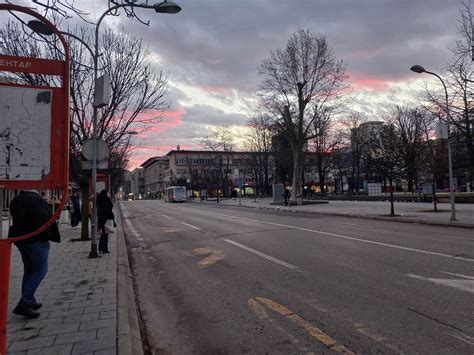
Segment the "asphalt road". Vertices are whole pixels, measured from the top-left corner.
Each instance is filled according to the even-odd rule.
[[[474,233],[468,229],[347,218],[222,206],[197,202],[178,204],[150,201],[121,202],[123,223],[131,258],[139,306],[146,336],[146,345],[150,353],[184,354],[189,353],[216,354],[262,353],[377,353],[474,354]]]

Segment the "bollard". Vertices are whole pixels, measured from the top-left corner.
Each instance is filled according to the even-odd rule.
[[[0,240],[0,355],[6,354],[6,337],[8,314],[8,304],[9,282],[10,267],[11,253],[11,241],[7,240]]]

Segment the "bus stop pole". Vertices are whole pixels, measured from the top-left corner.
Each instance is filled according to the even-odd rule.
[[[6,240],[1,240],[0,243],[0,355],[6,355],[6,338],[8,314],[8,304],[9,282],[10,271],[11,249],[11,242]]]

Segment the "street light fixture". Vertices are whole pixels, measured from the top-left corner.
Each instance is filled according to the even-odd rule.
[[[455,205],[454,186],[452,160],[451,146],[449,138],[449,123],[450,115],[448,98],[448,94],[446,86],[442,78],[437,74],[433,72],[427,71],[423,66],[419,65],[414,65],[409,69],[417,74],[426,73],[432,75],[438,78],[441,82],[443,86],[445,93],[445,109],[447,117],[447,129],[448,135],[447,139],[448,153],[449,175],[450,202],[451,208],[451,214],[450,221],[456,221]]]
[[[153,5],[155,12],[160,13],[175,14],[180,12],[181,11],[181,7],[177,4],[174,2],[165,0],[164,2]]]
[[[94,87],[94,95],[97,95],[98,83],[98,59],[100,55],[99,50],[99,28],[104,18],[110,13],[121,8],[129,7],[149,9],[154,9],[156,13],[171,14],[175,14],[181,12],[181,7],[174,2],[165,0],[165,1],[152,5],[130,3],[120,4],[112,6],[102,13],[95,26],[94,46],[93,50],[81,39],[75,35],[63,32],[62,33],[70,36],[78,40],[86,46],[92,56],[94,65],[94,73],[93,77]],[[98,154],[97,133],[97,114],[99,106],[94,101],[93,109],[92,126],[93,153],[92,170],[92,187],[93,201],[91,215],[91,250],[88,258],[98,258],[97,241],[97,183],[97,158]],[[44,24],[39,21],[31,21],[27,24],[32,30],[40,34],[47,35],[51,35]]]

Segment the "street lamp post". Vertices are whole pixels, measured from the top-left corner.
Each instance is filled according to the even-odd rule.
[[[93,59],[93,67],[94,97],[92,123],[92,134],[93,146],[92,153],[94,158],[92,162],[92,187],[93,201],[91,215],[91,250],[88,258],[98,258],[97,241],[97,192],[97,158],[98,154],[97,133],[97,117],[98,107],[95,102],[97,91],[98,67],[98,59],[100,55],[99,50],[99,28],[104,18],[110,13],[121,8],[129,7],[149,9],[154,9],[156,13],[175,14],[181,11],[181,7],[174,2],[166,0],[155,5],[128,3],[115,5],[107,9],[100,17],[95,25],[94,48],[93,50],[83,41],[77,36],[66,33],[72,37],[81,41],[89,51]],[[52,35],[52,32],[45,30],[46,26],[39,21],[34,21],[29,23],[29,27],[36,32],[46,35]]]
[[[420,74],[425,73],[432,75],[438,78],[441,82],[443,86],[445,93],[445,109],[447,117],[447,133],[448,135],[447,140],[449,172],[449,180],[450,198],[451,212],[450,221],[456,221],[455,203],[453,174],[451,146],[449,138],[449,124],[450,114],[447,88],[442,78],[437,74],[433,72],[427,71],[423,66],[419,65],[414,65],[409,69],[412,71]]]

